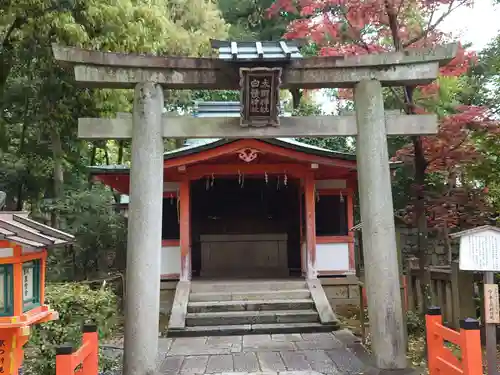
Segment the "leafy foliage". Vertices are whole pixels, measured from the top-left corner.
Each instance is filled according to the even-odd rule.
[[[436,112],[441,120],[437,136],[414,138],[396,153],[398,159],[406,161],[413,167],[414,176],[411,190],[406,192],[415,198],[408,206],[406,218],[413,224],[418,224],[420,231],[426,236],[427,220],[430,225],[449,225],[457,222],[449,217],[450,210],[435,210],[450,198],[450,193],[443,191],[440,203],[432,202],[426,192],[431,187],[426,176],[428,172],[441,174],[440,186],[448,186],[449,175],[463,175],[466,166],[477,163],[481,156],[472,137],[478,132],[497,132],[498,126],[491,118],[487,108],[460,102],[460,93],[467,81],[456,78],[463,75],[475,60],[474,54],[461,47],[456,57],[447,65],[441,68],[441,77],[435,84],[419,87],[394,88],[386,91],[388,106],[409,113]],[[285,14],[293,14],[298,17],[290,23],[286,36],[291,39],[304,38],[311,41],[320,55],[334,56],[363,54],[426,47],[449,41],[451,37],[438,30],[443,20],[457,8],[472,6],[472,2],[466,0],[384,1],[380,0],[329,2],[310,0],[275,0],[268,14],[279,19]],[[465,200],[459,203],[466,205],[472,204],[468,193],[454,195]],[[352,97],[352,92],[341,91],[342,96],[349,101]],[[438,17],[439,9],[444,10]],[[433,190],[435,202],[437,197]],[[475,193],[481,194],[481,189]]]
[[[74,245],[68,248],[56,249],[49,255],[48,264],[51,271],[48,276],[54,280],[84,280],[95,274],[102,274],[115,270],[121,270],[125,269],[126,249],[126,223],[124,217],[113,208],[113,195],[101,185],[97,185],[90,188],[75,188],[67,189],[62,199],[55,201],[45,201],[41,207],[41,212],[51,212],[56,211],[64,220],[61,229],[74,234],[76,240]]]
[[[471,71],[468,78],[471,89],[463,93],[463,100],[471,104],[487,106],[492,117],[497,118],[500,113],[500,33],[491,42],[479,55],[479,62]],[[500,134],[488,132],[475,134],[475,143],[478,151],[481,155],[481,162],[477,163],[469,169],[470,175],[482,185],[488,194],[488,198],[493,206],[496,213],[500,212],[500,161],[499,157],[500,153]],[[500,220],[498,213],[496,219]]]
[[[118,197],[101,187],[93,187],[85,169],[89,165],[129,163],[130,158],[129,142],[101,141],[90,142],[78,140],[76,133],[78,117],[106,117],[131,110],[131,90],[97,90],[83,89],[76,86],[71,71],[64,69],[54,62],[50,47],[52,43],[104,50],[158,54],[199,56],[210,54],[209,39],[226,37],[228,28],[216,3],[211,0],[178,0],[166,2],[161,0],[26,0],[10,1],[0,3],[0,63],[2,67],[0,77],[0,188],[7,193],[7,210],[30,210],[37,218],[75,234],[78,242],[71,248],[52,253],[49,276],[53,279],[66,280],[99,277],[107,273],[106,262],[102,259],[112,253],[116,261],[113,267],[124,267],[124,221],[111,205]],[[165,94],[169,110],[175,110],[190,103],[194,93],[169,90]]]
[[[218,3],[224,18],[230,24],[229,37],[234,40],[259,40],[264,41],[281,39],[286,30],[287,26],[291,19],[295,18],[293,15],[285,16],[278,20],[274,19],[270,20],[266,15],[267,10],[272,4],[274,0],[219,0]]]
[[[427,109],[438,114],[440,121],[439,133],[434,136],[427,136],[421,137],[421,149],[426,161],[426,182],[427,186],[425,190],[415,184],[411,186],[414,196],[425,196],[425,202],[427,221],[433,228],[453,227],[466,228],[489,223],[491,219],[492,208],[487,197],[483,186],[472,179],[468,172],[474,165],[482,165],[485,160],[484,155],[478,146],[477,137],[482,134],[493,137],[499,130],[497,122],[492,119],[485,107],[475,106],[465,106],[459,102],[467,85],[466,78],[441,77],[439,81],[439,92],[432,96],[425,97],[425,105]],[[412,165],[414,158],[414,145],[407,145],[396,152],[396,158]],[[409,223],[413,221],[412,213],[415,202],[410,202],[403,216]]]
[[[75,283],[67,283],[65,284],[48,284],[46,288],[46,302],[55,310],[59,312],[59,320],[54,321],[34,326],[31,336],[25,351],[24,370],[26,374],[47,375],[55,374],[55,348],[63,343],[71,343],[76,349],[81,343],[81,331],[83,323],[90,323],[98,325],[99,339],[108,339],[118,327],[118,304],[114,293],[106,289],[92,290],[86,285]]]
[[[475,54],[468,52],[462,47],[455,58],[440,70],[442,78],[433,84],[419,87],[408,86],[386,90],[387,108],[398,109],[408,114],[434,112],[439,114],[438,134],[431,137],[411,137],[395,156],[406,163],[407,167],[397,172],[396,180],[405,182],[396,186],[396,201],[407,207],[399,207],[402,218],[418,228],[417,244],[421,275],[421,290],[424,297],[424,312],[430,299],[430,281],[424,271],[428,263],[429,225],[440,232],[448,239],[448,229],[454,227],[466,227],[491,220],[489,201],[485,194],[487,190],[477,188],[467,174],[468,168],[478,164],[483,156],[473,139],[477,133],[489,135],[498,131],[498,124],[491,120],[487,107],[460,102],[460,87],[463,81],[456,77],[463,76],[475,60]],[[331,1],[303,0],[275,0],[269,11],[269,15],[280,18],[291,13],[298,17],[290,23],[286,37],[293,39],[303,38],[312,42],[320,55],[333,56],[366,54],[388,51],[401,51],[412,48],[431,47],[450,40],[439,28],[444,19],[457,8],[472,6],[472,0],[375,0],[359,1],[355,0]],[[348,101],[352,100],[352,90],[339,90],[342,97]],[[438,16],[438,11],[444,7],[446,11]]]
[[[406,315],[407,329],[408,335],[422,335],[425,331],[425,322],[422,318],[422,316],[418,314],[413,311],[407,311]]]

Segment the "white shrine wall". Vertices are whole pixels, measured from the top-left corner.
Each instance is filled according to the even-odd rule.
[[[316,236],[316,269],[319,276],[327,276],[350,275],[355,274],[354,251],[354,232],[349,232],[345,235],[335,236]],[[319,197],[326,195],[336,195],[341,194],[345,197],[347,206],[347,218],[348,230],[353,226],[353,197],[354,193],[353,189],[349,187],[347,179],[327,179],[325,180],[315,180],[315,187]],[[315,204],[321,204],[321,199]]]
[[[181,256],[180,243],[178,240],[168,241],[162,241],[161,260],[161,279],[178,279],[180,275],[181,267]]]
[[[14,249],[12,247],[8,247],[6,248],[0,248],[0,258],[11,257],[14,255]]]
[[[349,272],[349,246],[347,242],[345,243],[316,243],[316,258],[317,270],[320,275],[347,273]]]

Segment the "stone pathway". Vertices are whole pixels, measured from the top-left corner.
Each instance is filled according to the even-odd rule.
[[[352,375],[362,373],[367,367],[354,353],[349,344],[357,341],[350,332],[341,330],[333,333],[288,334],[202,337],[188,338],[160,339],[158,369],[159,374],[172,375],[233,374],[271,375],[276,374],[284,375],[315,374],[341,374]]]

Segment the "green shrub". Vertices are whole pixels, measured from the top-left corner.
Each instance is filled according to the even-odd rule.
[[[49,322],[34,326],[30,339],[25,348],[24,373],[32,375],[50,375],[55,374],[55,350],[57,346],[66,343],[70,343],[77,347],[81,344],[81,331],[83,323],[93,323],[97,325],[100,340],[107,339],[118,329],[119,314],[117,297],[109,289],[91,290],[88,285],[77,283],[65,283],[63,284],[46,284],[46,303],[59,313],[59,320]],[[101,366],[106,361],[100,361]]]
[[[421,335],[424,331],[425,333],[425,323],[422,317],[418,312],[412,311],[407,311],[406,315],[407,323],[407,327],[408,335]]]

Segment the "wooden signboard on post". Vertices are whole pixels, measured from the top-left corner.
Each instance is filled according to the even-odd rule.
[[[496,324],[500,324],[500,306],[498,286],[495,282],[494,277],[495,272],[500,272],[500,228],[491,226],[483,226],[476,228],[452,234],[451,238],[460,238],[459,263],[460,270],[484,272],[484,293],[485,315],[484,320],[486,327],[486,344],[488,375],[497,375],[496,334]]]
[[[498,284],[485,284],[484,287],[485,314],[485,323],[487,324],[491,323],[492,324],[500,324],[500,312],[499,293]]]
[[[282,68],[269,68],[259,67],[257,68],[240,68],[241,116],[240,126],[244,127],[279,126],[279,93],[280,91]]]

